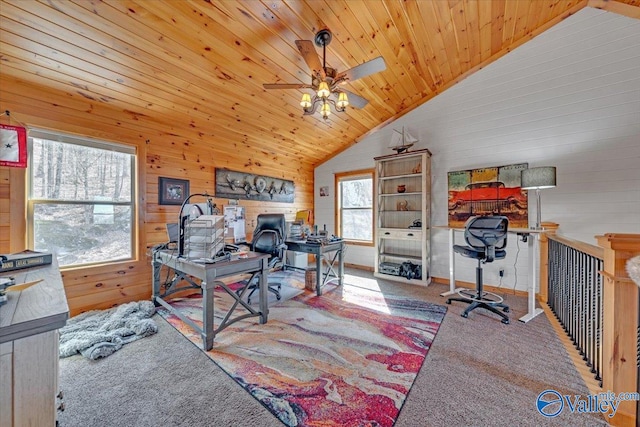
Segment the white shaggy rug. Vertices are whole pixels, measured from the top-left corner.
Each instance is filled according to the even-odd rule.
[[[637,257],[632,258],[627,261],[626,268],[629,276],[640,288],[640,256],[635,256]]]
[[[59,353],[60,357],[68,357],[80,353],[86,358],[94,360],[109,356],[126,344],[147,336],[157,333],[157,325],[151,318],[155,312],[155,305],[150,301],[141,301],[128,303],[106,310],[96,310],[83,313],[68,320],[67,325],[60,329],[60,342]]]

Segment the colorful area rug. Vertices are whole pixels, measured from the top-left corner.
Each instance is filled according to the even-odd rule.
[[[207,355],[287,426],[392,426],[423,363],[446,312],[444,306],[385,294],[345,284],[341,291],[330,284],[320,298],[308,291],[270,306],[268,322],[261,326],[255,317],[236,323],[216,336],[213,349]],[[201,324],[201,299],[199,295],[173,300],[172,305],[186,313],[196,324]],[[176,316],[158,308],[158,313],[202,350],[201,337]],[[216,293],[216,312],[230,304],[230,297],[222,291]],[[288,282],[304,282],[304,277],[292,279]]]

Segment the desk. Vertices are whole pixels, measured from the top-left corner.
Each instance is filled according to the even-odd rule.
[[[533,237],[528,239],[529,249],[529,256],[530,278],[527,291],[528,293],[528,310],[526,315],[522,316],[519,320],[525,323],[531,320],[544,311],[540,308],[535,307],[536,290],[539,280],[539,235],[546,230],[542,230],[525,228],[509,228],[508,233]],[[436,226],[433,228],[446,229],[449,231],[449,268],[450,290],[441,294],[441,296],[448,296],[456,293],[455,272],[455,258],[453,248],[455,241],[455,232],[464,232],[464,228],[458,228],[446,226]]]
[[[304,241],[290,241],[286,241],[287,250],[297,252],[302,252],[316,255],[316,292],[318,296],[322,295],[322,287],[330,281],[338,279],[339,285],[343,285],[344,271],[344,252],[346,245],[343,240],[328,242],[324,244],[315,244]],[[324,272],[322,268],[323,259],[326,259],[328,267]],[[336,274],[334,267],[337,258],[338,264],[338,271]],[[333,252],[333,257],[331,258],[327,255]]]
[[[175,251],[159,250],[154,252],[152,260],[153,276],[153,293],[152,300],[157,304],[163,306],[201,334],[204,350],[212,349],[215,335],[231,324],[248,317],[260,316],[260,324],[266,323],[268,317],[267,294],[268,254],[249,252],[247,258],[233,258],[228,261],[220,261],[210,264],[198,263],[178,257]],[[165,299],[169,295],[187,289],[199,289],[202,293],[203,314],[202,327],[197,325],[181,312],[170,305]],[[240,274],[252,274],[250,281],[259,274],[259,310],[257,311],[241,299],[247,291],[246,287],[239,296],[225,284],[217,279]],[[214,328],[214,289],[218,285],[236,300],[225,315],[218,328]],[[175,274],[171,282],[165,285],[165,290],[161,294],[161,269],[163,265],[173,269]],[[231,314],[239,304],[249,312],[231,319]],[[191,276],[202,280],[200,284],[192,281]],[[176,287],[181,281],[187,281],[187,285]]]
[[[57,330],[65,325],[69,316],[69,310],[63,284],[55,255],[52,264],[2,273],[3,277],[12,276],[16,285],[43,279],[39,283],[20,291],[10,291],[7,295],[7,304],[0,306],[0,426],[56,426],[57,407],[56,394],[61,400],[58,387],[59,336]]]

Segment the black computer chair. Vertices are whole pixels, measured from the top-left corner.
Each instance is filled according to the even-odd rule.
[[[272,269],[284,263],[284,254],[287,247],[284,242],[286,222],[284,214],[259,214],[251,243],[251,251],[270,254],[269,263],[269,269]],[[281,283],[268,283],[269,291],[275,294],[277,299],[281,299],[280,293]],[[250,298],[259,286],[258,278],[247,285],[251,291],[248,296],[247,301],[250,305]],[[241,288],[238,293],[242,292]]]
[[[477,308],[483,308],[500,316],[502,323],[509,324],[509,318],[505,313],[509,313],[509,307],[503,303],[503,298],[495,294],[483,290],[482,264],[492,262],[496,259],[503,259],[506,255],[504,248],[507,243],[508,217],[503,216],[479,216],[469,218],[465,225],[464,236],[468,246],[454,245],[453,250],[463,256],[476,259],[478,262],[476,270],[476,290],[462,289],[457,290],[459,297],[452,297],[447,300],[447,304],[451,304],[451,301],[458,301],[471,304],[462,314],[462,317],[468,317],[469,312]],[[497,309],[501,308],[502,312]]]

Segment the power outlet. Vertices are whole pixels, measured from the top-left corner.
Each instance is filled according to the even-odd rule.
[[[504,268],[500,268],[499,271],[499,277],[503,277],[505,276],[505,272]]]

